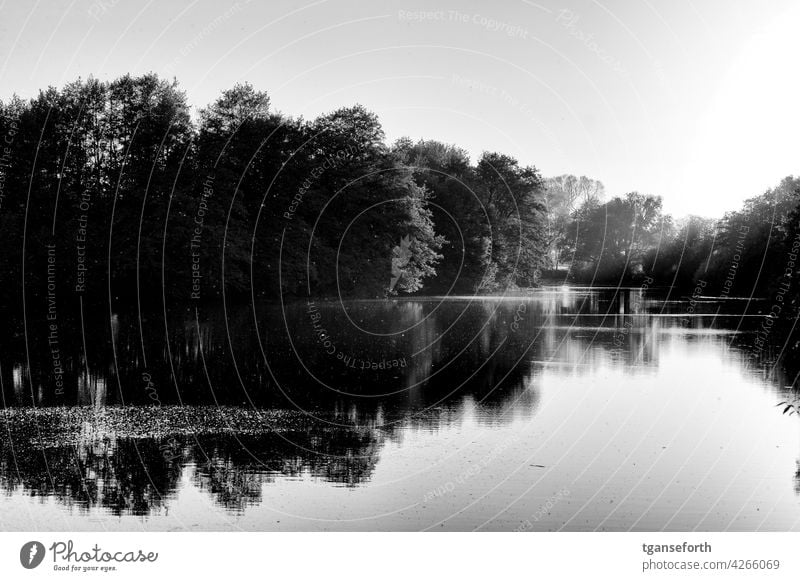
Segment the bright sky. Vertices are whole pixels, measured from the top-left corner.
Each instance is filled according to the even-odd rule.
[[[195,107],[210,103],[221,90],[245,79],[271,95],[274,107],[288,115],[310,117],[358,102],[379,114],[390,140],[405,135],[457,143],[476,157],[484,150],[501,150],[539,168],[544,175],[583,174],[602,180],[612,196],[634,190],[663,196],[667,211],[717,216],[800,170],[800,77],[797,73],[800,54],[800,3],[793,0],[638,0],[594,0],[478,2],[474,0],[412,1],[299,0],[177,1],[87,0],[0,0],[0,99],[15,93],[28,97],[47,85],[59,86],[80,76],[106,79],[151,71],[177,77]]]

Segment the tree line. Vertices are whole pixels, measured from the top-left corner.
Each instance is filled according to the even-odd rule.
[[[3,293],[14,303],[24,292],[42,296],[53,281],[59,292],[86,296],[85,300],[160,301],[164,298],[202,300],[222,296],[334,295],[375,297],[416,292],[474,292],[535,284],[543,253],[540,227],[544,213],[540,197],[543,181],[538,171],[504,154],[487,153],[473,166],[463,150],[433,142],[387,144],[378,117],[357,104],[308,121],[273,112],[268,95],[244,83],[226,91],[193,120],[187,99],[176,83],[151,74],[105,82],[94,79],[79,80],[59,89],[49,88],[30,101],[16,98],[0,103],[0,133],[7,138],[2,174],[2,253]]]
[[[47,297],[66,302],[77,294],[89,303],[105,302],[150,304],[207,300],[321,296],[383,297],[407,294],[474,294],[528,288],[549,280],[625,285],[647,277],[662,285],[688,290],[700,280],[716,294],[745,295],[775,292],[776,276],[797,277],[786,269],[798,227],[797,192],[800,181],[791,177],[718,221],[694,217],[676,220],[662,211],[661,197],[633,192],[608,199],[601,181],[568,175],[545,179],[538,169],[500,152],[484,152],[474,164],[464,149],[435,141],[404,138],[388,145],[378,117],[358,104],[308,121],[274,111],[267,94],[244,83],[231,88],[193,118],[187,98],[177,83],[149,74],[103,82],[93,78],[43,90],[34,99],[0,101],[0,235],[4,250],[0,257],[3,304],[19,310],[23,300]]]
[[[603,202],[595,197],[584,202],[565,218],[555,255],[569,263],[572,280],[598,284],[637,284],[647,279],[648,284],[676,290],[726,298],[743,297],[767,298],[781,291],[789,303],[794,301],[798,290],[797,258],[800,245],[800,178],[789,176],[774,187],[745,201],[740,209],[727,212],[720,220],[691,216],[677,219],[663,212],[661,197],[632,192]]]

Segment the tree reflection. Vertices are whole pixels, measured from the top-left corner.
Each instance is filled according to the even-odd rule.
[[[140,338],[138,318],[122,313],[114,321],[86,321],[95,338],[83,354],[79,337],[63,343],[66,390],[61,396],[54,393],[46,345],[46,329],[29,326],[30,368],[19,336],[0,351],[0,381],[5,404],[12,407],[0,421],[8,431],[0,440],[0,488],[7,493],[47,497],[84,512],[99,507],[115,515],[148,515],[166,507],[186,479],[227,510],[239,512],[262,501],[263,488],[282,478],[315,479],[341,486],[359,486],[371,479],[386,442],[400,438],[406,429],[440,430],[472,414],[482,427],[499,427],[517,419],[532,419],[539,405],[538,380],[545,366],[558,366],[562,374],[588,374],[601,365],[615,366],[625,373],[640,373],[659,364],[659,349],[677,333],[689,342],[731,341],[724,333],[727,324],[717,304],[701,304],[688,325],[680,320],[686,308],[635,290],[591,291],[543,291],[533,295],[495,299],[376,301],[319,303],[315,309],[335,348],[331,353],[318,338],[306,303],[250,309],[184,312],[168,317],[168,341],[153,333]],[[268,413],[287,410],[301,419],[292,424],[274,423],[255,409]],[[112,410],[100,429],[86,410]],[[141,324],[146,328],[164,322],[145,318]],[[800,494],[800,472],[796,473],[795,486]],[[77,320],[63,327],[81,328]],[[750,322],[735,321],[743,329]],[[83,407],[46,407],[52,404]],[[39,409],[25,411],[33,402]]]
[[[52,497],[65,506],[84,512],[100,507],[115,515],[146,515],[164,504],[166,496],[175,489],[181,473],[181,467],[164,460],[156,440],[109,439],[71,446],[36,448],[27,444],[24,438],[15,438],[10,441],[4,439],[0,451],[0,487],[9,494],[20,490],[25,494],[38,497]]]

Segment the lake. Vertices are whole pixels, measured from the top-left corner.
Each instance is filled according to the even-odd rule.
[[[304,301],[253,307],[192,308],[152,314],[86,310],[84,318],[60,313],[54,329],[43,312],[11,326],[0,354],[0,376],[4,408],[0,415],[0,530],[478,530],[585,531],[800,530],[800,421],[776,405],[787,398],[794,378],[775,363],[786,345],[774,334],[767,349],[754,352],[754,339],[770,308],[766,301],[673,296],[658,290],[554,287],[496,297],[457,297],[378,301]]]

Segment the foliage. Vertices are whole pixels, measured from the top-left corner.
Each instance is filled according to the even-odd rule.
[[[581,207],[571,225],[569,236],[575,240],[574,260],[576,274],[585,277],[590,276],[596,282],[617,282],[641,274],[645,267],[645,258],[648,251],[659,244],[665,218],[662,214],[662,202],[660,197],[631,192],[622,197],[615,197],[602,205],[590,200]]]
[[[20,310],[23,298],[44,306],[44,298],[56,288],[61,300],[153,304],[231,297],[340,296],[382,297],[399,294],[499,292],[538,285],[541,270],[569,267],[573,282],[618,283],[648,277],[656,285],[685,290],[703,280],[705,292],[722,296],[778,296],[795,314],[799,304],[800,179],[791,177],[717,221],[692,216],[677,221],[662,212],[661,197],[633,192],[607,199],[601,181],[566,174],[544,180],[538,169],[500,152],[484,152],[475,163],[456,145],[402,138],[389,147],[377,115],[357,104],[308,121],[273,112],[268,94],[244,83],[225,91],[192,121],[188,102],[176,83],[148,74],[103,82],[91,78],[44,90],[28,101],[15,97],[0,105],[0,132],[10,140],[0,163],[2,252],[0,267],[9,282],[1,290],[4,306]]]

